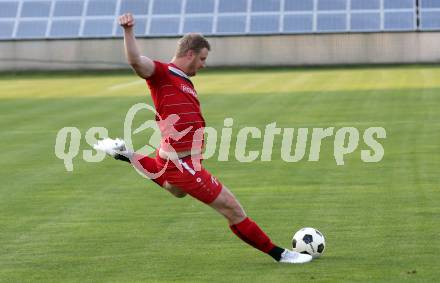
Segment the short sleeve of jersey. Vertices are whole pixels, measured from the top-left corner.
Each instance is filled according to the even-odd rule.
[[[155,68],[153,73],[147,80],[147,81],[150,85],[157,86],[163,83],[166,78],[167,70],[167,65],[158,61],[153,61],[155,65]]]

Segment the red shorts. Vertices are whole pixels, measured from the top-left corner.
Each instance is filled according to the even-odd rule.
[[[185,157],[178,160],[179,168],[173,161],[168,161],[168,163],[157,155],[155,159],[151,158],[147,156],[139,160],[140,163],[144,169],[151,173],[156,173],[161,171],[166,166],[165,170],[161,176],[153,180],[162,187],[165,181],[166,181],[170,184],[177,187],[195,198],[207,204],[209,204],[213,202],[221,192],[223,185],[218,180],[218,179],[200,165],[198,166],[194,166],[191,156]],[[200,171],[196,168],[199,167]]]

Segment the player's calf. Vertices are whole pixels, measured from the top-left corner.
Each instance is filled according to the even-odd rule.
[[[233,194],[229,190],[226,186],[222,186],[222,190],[216,199],[209,205],[225,217],[229,221],[229,225],[233,225],[242,221],[247,217],[245,212],[240,204]]]
[[[155,174],[159,172],[156,164],[154,159],[147,156],[140,155],[134,152],[127,150],[125,144],[123,140],[118,138],[114,139],[106,138],[98,141],[98,142],[92,146],[96,150],[102,151],[116,159],[130,163],[136,168],[141,171],[144,171],[146,176],[148,177],[157,184],[162,187],[165,183],[165,180],[163,176],[157,176],[153,178],[150,174]],[[173,190],[172,194],[179,197],[183,197],[182,193]]]

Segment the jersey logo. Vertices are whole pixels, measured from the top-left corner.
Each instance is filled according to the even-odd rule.
[[[188,93],[192,95],[197,98],[197,94],[195,90],[183,84],[181,84],[181,88],[184,93]]]
[[[211,182],[216,185],[218,185],[218,183],[217,179],[213,176],[211,176]]]

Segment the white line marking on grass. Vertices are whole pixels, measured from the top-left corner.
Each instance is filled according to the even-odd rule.
[[[111,91],[116,90],[117,90],[129,87],[136,85],[145,83],[145,81],[143,80],[135,80],[130,82],[118,84],[108,87],[107,89]]]

